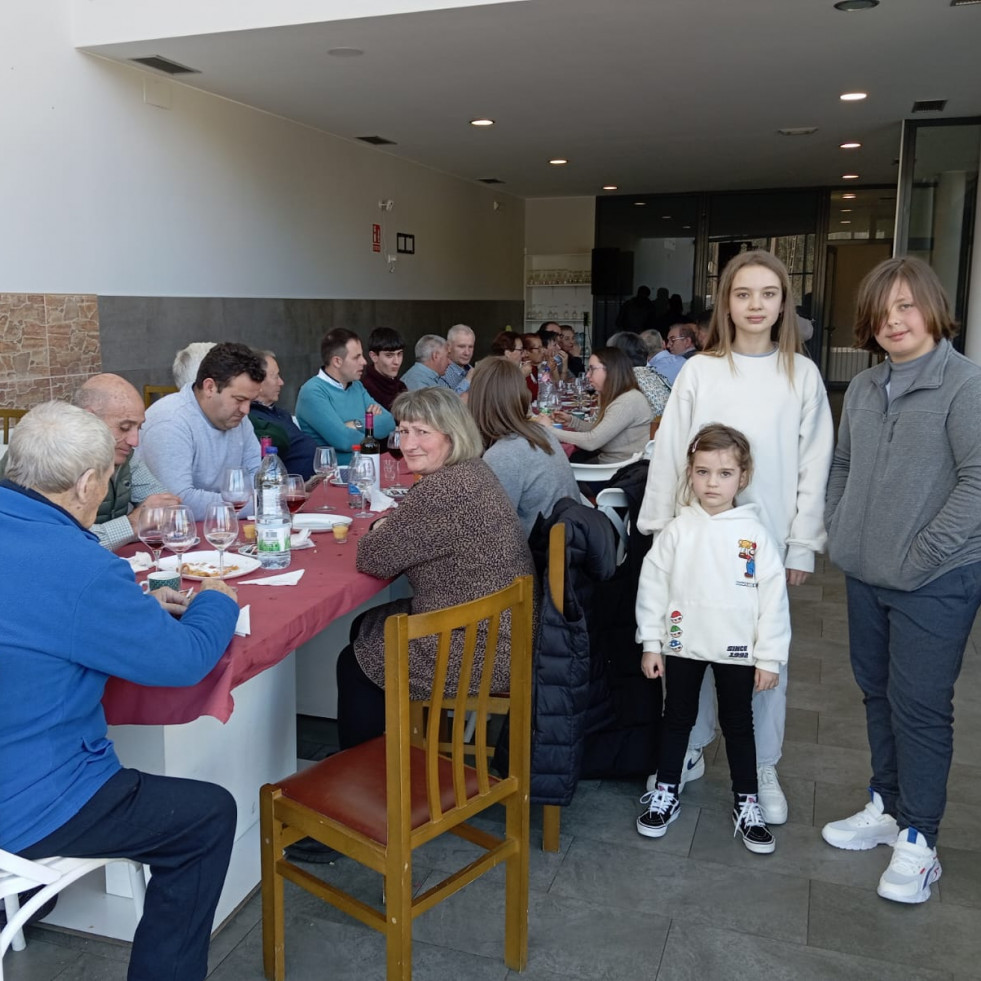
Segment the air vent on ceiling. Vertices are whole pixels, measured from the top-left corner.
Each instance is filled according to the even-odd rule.
[[[944,99],[938,100],[919,100],[914,102],[912,106],[911,112],[915,113],[924,112],[940,112],[944,111],[948,100]]]
[[[395,145],[395,141],[390,140],[376,135],[371,136],[365,136],[357,137],[358,140],[375,146],[388,145]]]
[[[812,135],[818,131],[818,127],[808,126],[803,127],[782,128],[778,130],[778,134],[786,136],[805,136]]]
[[[200,73],[200,70],[195,69],[185,66],[159,55],[146,57],[129,59],[133,62],[164,72],[170,75],[193,74]]]
[[[477,180],[480,182],[491,185],[501,184],[506,183],[502,180],[497,178],[491,177],[486,178],[478,178]]]

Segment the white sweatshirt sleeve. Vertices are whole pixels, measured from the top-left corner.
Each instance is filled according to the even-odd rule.
[[[674,553],[674,535],[670,529],[659,536],[644,558],[639,578],[635,612],[637,628],[636,637],[645,652],[661,653],[666,636],[666,611],[669,600],[670,558]]]

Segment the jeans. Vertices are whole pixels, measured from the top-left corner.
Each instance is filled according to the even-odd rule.
[[[149,865],[152,874],[146,892],[144,911],[134,936],[127,978],[131,981],[202,981],[207,973],[207,959],[213,920],[229,862],[236,822],[236,809],[233,797],[221,787],[204,782],[152,775],[125,768],[109,779],[73,818],[42,840],[21,851],[24,858],[35,859],[61,855],[75,857],[126,857]]]
[[[855,678],[863,693],[872,766],[871,789],[880,793],[885,811],[895,817],[901,828],[915,827],[933,848],[946,804],[946,787],[953,749],[953,695],[966,644],[981,600],[981,562],[953,570],[916,590],[906,591],[871,586],[855,578],[846,578],[848,606],[850,655]]]
[[[787,692],[787,665],[782,665],[777,688],[753,693],[752,701],[756,746],[757,765],[776,765],[781,758],[786,718]],[[710,744],[715,737],[716,717],[715,697],[710,679],[706,676],[701,688],[697,720],[691,734],[690,743],[692,749],[698,749]]]
[[[757,794],[757,778],[752,700],[755,672],[750,665],[711,663],[668,654],[664,659],[667,696],[663,715],[658,782],[678,785],[692,727],[699,709],[699,692],[707,675],[706,668],[712,666],[718,697],[720,722],[725,740],[733,792],[743,794]]]

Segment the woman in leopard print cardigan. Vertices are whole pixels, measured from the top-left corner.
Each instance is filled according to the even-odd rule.
[[[342,749],[382,733],[384,726],[384,623],[391,614],[428,612],[475,599],[509,585],[516,576],[534,573],[533,561],[515,510],[492,470],[480,459],[483,444],[469,411],[456,394],[436,387],[401,394],[392,407],[401,432],[404,458],[410,471],[423,476],[398,507],[359,541],[357,564],[358,570],[384,579],[406,574],[414,597],[385,604],[365,612],[352,629],[353,647],[344,648],[338,663],[338,730]],[[430,692],[435,652],[434,638],[422,638],[411,643],[409,665],[411,694],[423,696]],[[508,689],[510,624],[506,614],[502,621],[497,655],[494,661],[493,691]],[[451,677],[457,663],[451,653]],[[483,660],[478,642],[478,664]]]

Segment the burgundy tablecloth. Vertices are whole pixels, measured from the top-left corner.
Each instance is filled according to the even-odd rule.
[[[303,568],[306,572],[296,586],[239,585],[235,579],[228,582],[237,588],[240,606],[251,606],[251,634],[247,637],[235,637],[209,676],[193,687],[146,687],[115,678],[109,680],[102,703],[109,724],[172,724],[189,722],[205,714],[226,722],[234,709],[233,689],[283,659],[291,651],[320,632],[329,623],[368,600],[386,586],[387,582],[355,571],[357,541],[375,518],[354,520],[346,544],[336,544],[330,532],[311,535],[315,548],[293,551],[291,569]],[[329,487],[328,499],[334,513],[349,514],[344,489]],[[310,511],[324,503],[323,487],[316,488],[304,510]],[[119,549],[119,555],[130,556],[143,547],[138,544]],[[259,570],[245,579],[275,573]],[[234,562],[234,553],[228,553],[228,562]]]

